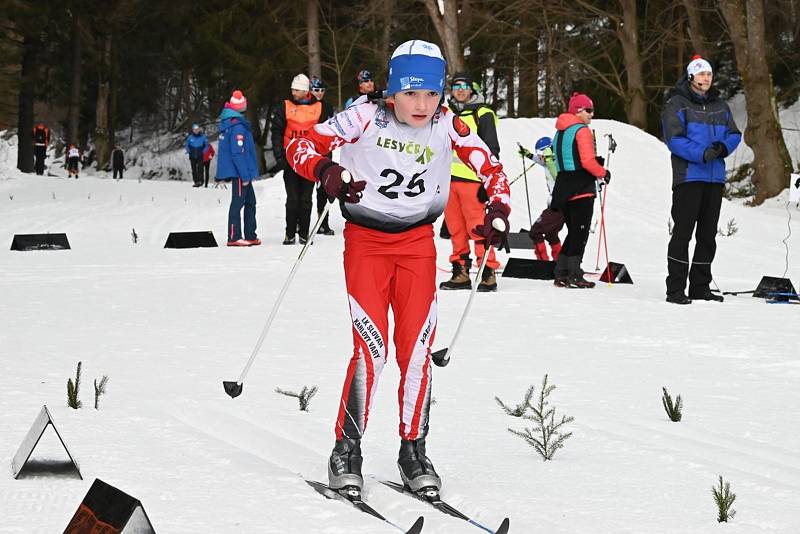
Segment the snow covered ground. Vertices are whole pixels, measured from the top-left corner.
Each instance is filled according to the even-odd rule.
[[[314,493],[300,477],[324,479],[340,391],[351,344],[342,268],[341,216],[333,215],[334,237],[320,236],[302,264],[239,398],[226,397],[220,381],[237,379],[300,247],[282,246],[284,193],[280,177],[257,183],[260,248],[163,249],[170,231],[211,230],[223,244],[229,191],[192,188],[188,182],[113,180],[84,173],[79,180],[21,174],[13,169],[12,142],[0,148],[0,358],[5,375],[0,385],[0,463],[8,468],[0,480],[0,533],[49,533],[62,531],[96,476],[140,499],[159,533],[396,533],[391,527]],[[453,363],[435,372],[429,453],[444,481],[443,498],[492,527],[508,515],[513,533],[795,533],[800,523],[800,420],[797,404],[800,305],[769,305],[748,296],[728,297],[725,302],[674,306],[663,302],[670,198],[669,157],[661,142],[625,124],[596,120],[599,152],[605,156],[605,134],[612,132],[620,146],[610,161],[613,177],[606,202],[610,259],[627,264],[636,285],[599,286],[593,290],[558,290],[548,282],[500,278],[498,294],[478,294]],[[724,291],[753,289],[762,275],[783,275],[788,213],[780,198],[755,209],[725,201],[720,226],[735,217],[738,234],[720,238],[713,274]],[[396,365],[387,365],[364,443],[367,500],[402,526],[424,514],[426,533],[478,533],[478,529],[380,486],[378,479],[397,479]],[[574,416],[573,435],[550,463],[505,429],[524,425],[500,412],[493,397],[516,404],[531,383],[538,387],[545,373],[557,387],[550,399],[561,414]],[[67,444],[80,463],[84,479],[38,472],[16,481],[7,466],[43,403],[48,405]],[[501,120],[502,159],[512,179],[521,169],[514,145],[552,132],[553,120]],[[14,233],[66,232],[71,251],[9,252]],[[437,349],[448,344],[468,295],[462,292],[441,292]],[[710,490],[721,474],[737,495],[733,522],[719,526]],[[800,283],[800,213],[793,205],[788,276]],[[82,411],[66,408],[65,382],[83,361]],[[684,421],[670,423],[661,406],[661,386],[685,399]],[[512,185],[514,230],[529,226],[523,179]],[[276,387],[298,391],[304,384],[320,387],[308,413],[298,411],[296,400],[275,393]],[[539,168],[527,176],[534,219],[547,197]],[[65,459],[50,429],[36,457]],[[99,411],[93,410],[92,378],[111,377]],[[592,234],[583,267],[594,269],[598,234]],[[450,242],[437,239],[440,266],[446,268]]]

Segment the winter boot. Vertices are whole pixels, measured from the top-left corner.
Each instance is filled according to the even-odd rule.
[[[282,243],[284,245],[291,245],[295,244],[295,237],[293,234],[291,237],[287,234],[284,239]]]
[[[333,489],[339,489],[351,486],[356,487],[360,490],[363,486],[363,479],[361,471],[363,459],[361,454],[360,439],[356,439],[342,438],[336,442],[330,457],[328,465],[328,472],[329,486]]]
[[[544,241],[534,243],[534,253],[537,260],[549,261],[549,259],[546,246]]]
[[[568,257],[568,287],[573,288],[595,288],[595,283],[587,280],[583,277],[584,273],[580,267],[581,259],[579,256]]]
[[[565,255],[560,255],[556,261],[554,272],[555,279],[554,280],[554,285],[557,287],[568,287],[568,257]]]
[[[430,459],[426,456],[425,447],[425,437],[414,440],[401,440],[401,443],[398,460],[398,465],[403,482],[413,492],[418,492],[426,488],[435,489],[437,492],[441,487],[441,480],[435,471]]]
[[[724,298],[721,294],[719,295],[714,294],[709,288],[705,288],[699,289],[690,288],[689,293],[689,298],[693,300],[703,300],[708,301],[723,302]]]
[[[666,302],[676,304],[682,305],[691,304],[692,300],[685,295],[682,290],[678,292],[668,293],[666,298]]]
[[[557,241],[553,243],[550,243],[551,253],[552,257],[554,261],[557,260],[560,254],[561,248],[562,245],[560,241]]]
[[[463,265],[457,262],[452,262],[452,275],[451,279],[440,284],[439,288],[443,290],[459,290],[463,289],[467,290],[471,290],[472,287],[469,275],[469,270],[471,266],[471,260],[467,259]]]
[[[483,272],[481,281],[478,285],[477,290],[479,292],[493,292],[497,290],[496,274],[494,269],[488,267],[485,267]]]
[[[308,240],[308,237],[301,234],[300,236],[299,234],[299,242],[301,245],[305,245]]]

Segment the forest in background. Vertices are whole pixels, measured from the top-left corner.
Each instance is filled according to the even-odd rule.
[[[592,96],[599,117],[624,121],[660,137],[660,113],[669,91],[685,72],[685,66],[696,52],[709,59],[715,67],[715,85],[725,99],[741,91],[747,99],[748,126],[744,139],[754,152],[754,161],[736,175],[751,180],[754,205],[783,191],[791,166],[776,112],[800,97],[800,0],[438,0],[290,0],[125,0],[40,2],[33,0],[0,0],[0,129],[30,132],[38,120],[47,123],[60,141],[94,146],[97,168],[106,168],[112,147],[122,130],[173,133],[187,132],[191,123],[212,124],[233,88],[243,89],[249,101],[248,112],[258,144],[267,145],[269,117],[288,94],[291,80],[298,72],[319,76],[328,84],[327,100],[337,107],[356,92],[355,74],[363,68],[372,71],[379,86],[384,86],[388,59],[393,48],[407,39],[427,39],[440,45],[448,61],[448,73],[467,70],[481,85],[487,102],[503,117],[552,117],[563,111],[573,90]],[[33,171],[31,136],[20,135],[19,169]]]

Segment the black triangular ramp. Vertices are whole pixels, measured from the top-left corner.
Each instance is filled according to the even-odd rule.
[[[508,238],[509,247],[512,249],[527,249],[531,250],[534,248],[534,244],[527,230],[521,230],[520,232],[514,233],[509,233]]]
[[[793,285],[789,279],[769,276],[763,276],[752,296],[754,297],[782,301],[799,300],[797,294]]]
[[[213,234],[211,231],[196,231],[194,232],[171,232],[168,237],[166,242],[164,248],[176,248],[180,249],[187,248],[193,248],[216,247],[218,246]]]
[[[552,280],[555,278],[554,273],[555,265],[555,261],[550,261],[516,258],[509,258],[502,272],[502,277],[547,280]]]
[[[43,405],[34,422],[19,447],[12,460],[12,473],[15,479],[17,479],[30,459],[33,452],[48,426],[51,425],[68,456],[71,464],[74,468],[80,478],[82,478],[78,464],[70,452],[59,432],[46,405]]]
[[[620,263],[610,262],[601,272],[601,275],[598,281],[605,282],[609,282],[619,284],[634,284],[625,265]],[[609,270],[611,275],[609,279]]]
[[[105,533],[134,534],[155,534],[155,531],[140,501],[137,499],[99,479],[95,480],[64,531],[64,534],[81,534],[99,532]]]
[[[66,233],[48,233],[46,234],[15,234],[13,238],[10,250],[15,251],[48,250],[60,250],[71,249]]]

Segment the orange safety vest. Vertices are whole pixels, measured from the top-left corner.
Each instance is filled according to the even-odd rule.
[[[311,104],[297,104],[289,100],[285,100],[285,105],[286,127],[284,131],[283,144],[284,150],[292,139],[306,136],[314,125],[318,123],[322,112],[322,104],[319,100]]]

